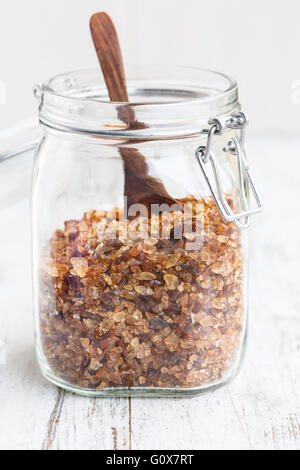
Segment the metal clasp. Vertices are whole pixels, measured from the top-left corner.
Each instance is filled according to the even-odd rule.
[[[201,146],[196,149],[196,158],[198,162],[206,180],[219,211],[224,220],[235,224],[238,228],[243,229],[248,228],[250,224],[250,216],[258,213],[262,211],[262,205],[255,185],[251,177],[249,166],[245,157],[244,150],[245,127],[247,123],[247,119],[244,113],[241,112],[229,117],[223,124],[217,119],[210,120],[211,127],[207,132],[208,136],[206,146]],[[221,134],[225,128],[241,129],[240,139],[231,138],[223,150],[237,156],[239,184],[242,211],[238,213],[233,212],[227,201],[223,190],[217,165],[212,150],[212,139],[215,134]],[[245,189],[250,187],[253,195],[258,206],[249,210],[248,199]],[[214,189],[206,170],[206,164],[210,162],[216,186],[216,192]]]

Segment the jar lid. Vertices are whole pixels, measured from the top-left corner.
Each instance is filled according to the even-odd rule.
[[[137,121],[144,123],[145,127],[135,129],[127,126],[118,118],[121,106],[128,106],[128,103],[118,103],[110,102],[100,69],[76,71],[59,75],[45,82],[36,92],[40,102],[40,120],[42,124],[53,128],[71,132],[84,133],[106,136],[110,138],[131,138],[138,139],[165,138],[197,135],[207,128],[207,123],[209,119],[229,114],[239,109],[237,85],[235,81],[223,74],[207,70],[187,67],[161,66],[139,66],[129,68],[127,80],[130,103],[134,110]]]

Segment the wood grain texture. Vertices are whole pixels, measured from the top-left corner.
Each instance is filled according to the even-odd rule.
[[[245,361],[238,377],[230,384],[211,393],[188,399],[92,399],[80,397],[59,390],[42,378],[35,361],[33,347],[28,210],[28,202],[23,202],[1,211],[0,250],[0,340],[5,342],[7,350],[7,363],[0,365],[0,449],[171,449],[300,449],[300,332],[299,257],[298,252],[300,244],[298,209],[300,179],[299,138],[285,140],[272,135],[270,138],[248,138],[248,152],[254,176],[258,183],[265,206],[264,212],[255,218],[250,233],[250,313],[248,346]],[[0,196],[4,197],[5,188],[0,187]]]
[[[106,82],[110,100],[114,102],[129,102],[125,74],[125,73],[120,45],[115,27],[109,15],[104,12],[93,14],[90,21],[90,28],[93,40],[101,68]]]
[[[72,449],[94,450],[101,449],[127,450],[129,446],[128,418],[128,408],[126,399],[105,399],[101,400],[78,397],[63,391],[57,391],[57,400],[49,422],[48,431],[42,447],[49,450]],[[54,417],[54,426],[51,424]]]

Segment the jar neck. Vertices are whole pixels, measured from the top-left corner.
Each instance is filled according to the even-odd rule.
[[[130,72],[128,82],[128,90],[130,98],[130,105],[138,123],[143,123],[143,126],[128,126],[118,118],[122,113],[122,108],[128,107],[128,103],[113,103],[108,101],[106,88],[101,78],[98,70],[74,72],[58,76],[45,83],[38,91],[40,118],[41,123],[49,127],[69,132],[99,135],[114,139],[164,139],[197,135],[206,131],[209,119],[225,117],[240,110],[238,91],[236,83],[228,77],[217,73],[204,70],[181,67],[139,67]]]

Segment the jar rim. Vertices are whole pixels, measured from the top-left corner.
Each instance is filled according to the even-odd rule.
[[[43,83],[40,93],[40,119],[43,124],[62,130],[100,135],[108,135],[112,137],[145,138],[167,137],[200,133],[203,125],[207,125],[209,119],[225,115],[239,108],[238,99],[238,89],[236,81],[222,73],[195,67],[159,65],[141,65],[128,67],[127,81],[130,104],[136,115],[136,119],[140,122],[146,123],[146,127],[137,129],[130,128],[118,119],[118,113],[121,107],[128,106],[128,103],[110,102],[100,69],[87,69],[59,74]]]

